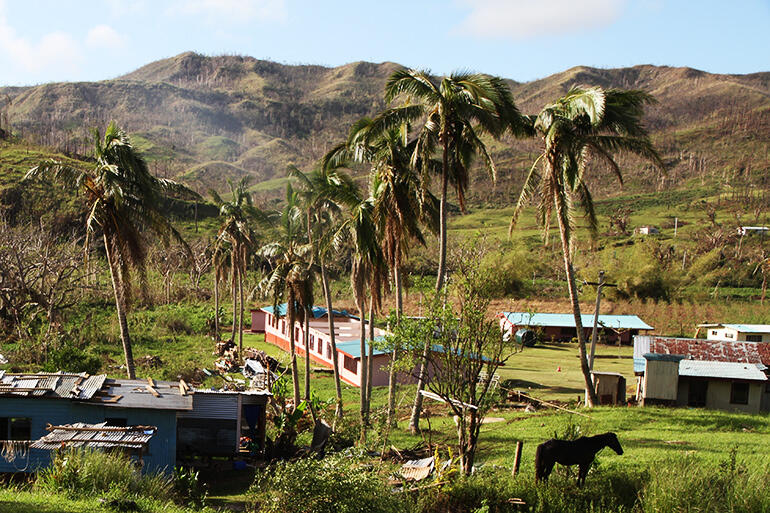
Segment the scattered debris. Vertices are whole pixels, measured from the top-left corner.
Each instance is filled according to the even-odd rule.
[[[426,458],[432,454],[432,452],[430,448],[422,444],[418,444],[410,449],[399,449],[392,445],[389,450],[383,455],[383,459],[389,459],[396,463],[401,462],[405,462],[411,460]]]
[[[433,472],[435,464],[435,460],[433,456],[417,460],[411,460],[406,462],[401,468],[400,473],[403,478],[408,481],[420,481],[426,478]]]
[[[4,355],[0,354],[0,365],[7,364],[8,362],[8,360]]]
[[[163,364],[163,362],[159,356],[145,355],[144,357],[140,358],[136,361],[137,365],[150,369],[156,369],[160,368]]]
[[[326,446],[332,433],[332,429],[330,425],[323,420],[320,420],[314,424],[313,437],[310,448],[310,452],[316,452],[321,455],[323,455]]]

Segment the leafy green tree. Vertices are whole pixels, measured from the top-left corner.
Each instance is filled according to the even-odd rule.
[[[420,121],[422,125],[418,133],[412,161],[416,164],[419,158],[426,166],[435,152],[441,153],[440,177],[441,183],[439,230],[439,259],[435,291],[442,291],[446,272],[448,207],[448,188],[450,181],[454,186],[461,209],[465,208],[465,195],[469,181],[469,174],[475,156],[480,156],[484,166],[494,179],[496,175],[496,167],[481,136],[485,133],[497,138],[510,129],[516,136],[527,133],[527,122],[515,106],[509,87],[501,78],[487,75],[461,72],[436,80],[425,71],[401,69],[393,73],[386,84],[386,101],[391,102],[399,97],[405,97],[405,105],[389,109],[374,119],[378,131]],[[425,373],[421,371],[410,423],[411,432],[419,432],[419,417],[422,401],[421,391],[425,385]]]
[[[563,97],[544,107],[534,120],[534,129],[543,141],[542,152],[535,161],[526,178],[511,221],[512,230],[522,210],[533,195],[538,195],[537,217],[546,236],[551,218],[555,214],[559,227],[565,271],[577,332],[581,366],[590,407],[598,403],[586,357],[586,342],[581,320],[579,303],[571,252],[573,241],[575,200],[579,200],[587,219],[592,236],[596,236],[597,224],[592,197],[586,183],[586,173],[591,162],[598,161],[608,166],[622,183],[622,173],[614,157],[615,153],[626,152],[638,155],[662,170],[666,168],[654,147],[642,122],[644,106],[654,101],[647,92],[636,90],[626,91],[592,87],[572,89]]]
[[[87,169],[73,167],[54,160],[47,160],[29,170],[24,180],[49,177],[82,194],[87,208],[86,227],[86,256],[92,238],[96,232],[101,231],[112,282],[128,377],[135,379],[135,369],[127,320],[127,298],[130,292],[131,272],[136,271],[140,278],[144,279],[147,254],[146,230],[158,235],[166,244],[172,237],[187,247],[162,210],[162,199],[165,194],[181,194],[191,197],[198,197],[194,192],[172,181],[157,178],[151,174],[145,161],[133,146],[127,133],[111,122],[107,127],[102,138],[97,128],[93,130],[94,161]]]
[[[254,206],[251,195],[248,191],[249,177],[244,177],[236,185],[228,179],[228,183],[232,197],[231,201],[224,201],[218,193],[212,189],[208,192],[218,208],[222,223],[218,231],[216,245],[217,249],[214,253],[220,253],[223,244],[227,243],[229,247],[233,301],[233,323],[231,339],[233,342],[237,332],[239,345],[239,358],[243,359],[243,329],[244,301],[243,282],[247,266],[249,248],[254,247],[258,238],[253,228],[254,223],[267,224],[267,216],[260,210]]]
[[[270,262],[272,269],[259,284],[259,289],[265,295],[272,297],[273,307],[277,317],[279,304],[285,301],[287,305],[286,317],[288,322],[291,359],[294,407],[300,403],[300,394],[298,370],[296,354],[295,327],[297,322],[304,322],[309,309],[313,304],[313,279],[310,261],[314,250],[307,240],[304,222],[305,214],[300,206],[298,195],[288,183],[287,188],[286,204],[280,217],[276,239],[259,248],[258,254]]]

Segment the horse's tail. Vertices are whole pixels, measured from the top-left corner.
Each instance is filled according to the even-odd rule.
[[[539,482],[543,477],[543,468],[544,464],[543,459],[543,443],[537,446],[535,457],[535,482]]]

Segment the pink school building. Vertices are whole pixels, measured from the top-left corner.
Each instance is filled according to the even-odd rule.
[[[335,338],[338,364],[341,379],[352,386],[361,387],[360,320],[347,312],[333,310]],[[276,316],[272,306],[268,306],[251,310],[252,321],[251,328],[253,332],[264,333],[266,341],[290,352],[288,322],[286,315],[286,303],[278,305],[278,315]],[[333,369],[333,358],[329,334],[327,312],[326,308],[314,306],[309,324],[308,342],[310,358],[316,363]],[[374,386],[383,386],[388,384],[388,366],[390,354],[375,348],[373,352],[373,371],[372,382]],[[304,356],[306,350],[303,324],[297,322],[295,326],[295,342],[297,354]],[[375,327],[375,339],[382,339],[386,332]],[[368,351],[368,341],[365,349]]]

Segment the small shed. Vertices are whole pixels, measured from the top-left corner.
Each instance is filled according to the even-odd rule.
[[[621,373],[610,372],[592,371],[591,373],[600,405],[611,405],[624,404],[626,401],[626,379]]]
[[[676,404],[679,370],[679,362],[684,359],[683,355],[648,353],[643,355],[646,362],[641,393],[642,405],[672,405]]]

